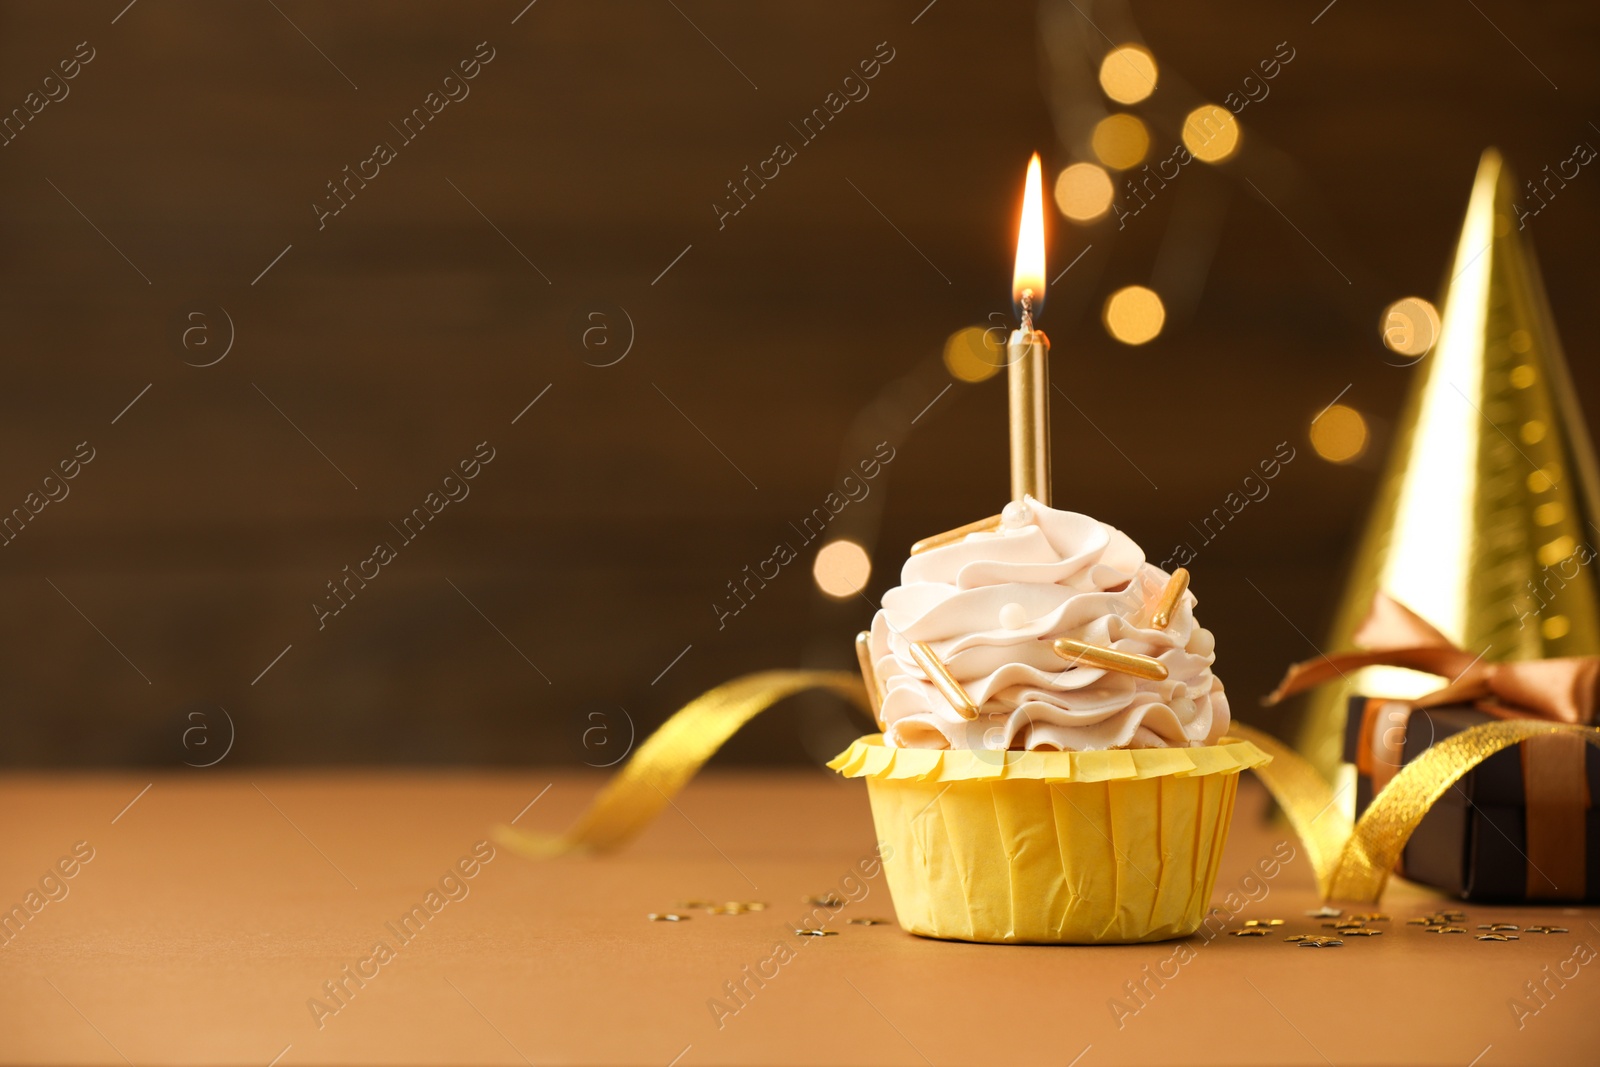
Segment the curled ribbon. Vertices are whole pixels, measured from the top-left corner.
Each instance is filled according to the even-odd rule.
[[[539,834],[502,825],[493,830],[496,840],[512,851],[536,859],[576,852],[600,852],[616,849],[636,835],[662,811],[714,753],[746,722],[782,699],[811,688],[830,690],[872,714],[861,678],[848,672],[806,671],[771,671],[743,676],[707,692],[672,715],[631,757],[574,825],[563,835]]]

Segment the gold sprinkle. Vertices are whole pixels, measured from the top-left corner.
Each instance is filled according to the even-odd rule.
[[[1169,624],[1183,594],[1188,588],[1190,574],[1185,568],[1179,567],[1173,573],[1164,588],[1151,619],[1151,626],[1156,629],[1165,629]]]
[[[657,922],[679,922],[691,920],[691,916],[670,912],[665,913],[649,913],[647,917],[648,921]]]
[[[852,918],[846,921],[851,924],[867,926],[884,925],[889,924],[889,920],[872,917],[864,917],[862,918]]]
[[[962,686],[950,673],[946,666],[925,642],[909,642],[909,651],[913,659],[948,702],[964,719],[971,720],[978,718],[979,708]]]
[[[913,544],[910,551],[913,556],[932,549],[958,542],[973,533],[994,532],[1001,527],[1001,515],[995,515],[924,539]]]
[[[1118,672],[1149,680],[1165,680],[1168,676],[1167,667],[1158,660],[1147,656],[1109,649],[1064,637],[1053,639],[1052,648],[1058,656],[1071,662],[1071,666],[1085,666]]]
[[[881,726],[883,722],[881,715],[881,710],[883,693],[877,678],[871,651],[871,639],[869,631],[862,631],[856,636],[855,647],[859,666],[868,695],[871,709],[876,722]]]
[[[838,935],[838,931],[824,929],[800,928],[796,928],[795,932],[798,936],[821,937]]]

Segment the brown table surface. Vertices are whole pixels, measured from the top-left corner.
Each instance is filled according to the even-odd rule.
[[[95,855],[0,951],[0,1061],[31,1064],[638,1063],[1071,1064],[1092,1067],[1115,1063],[1358,1064],[1594,1063],[1600,1042],[1600,964],[1587,965],[1536,1003],[1523,990],[1600,940],[1600,909],[1465,906],[1469,935],[1432,935],[1403,920],[1450,904],[1418,887],[1396,883],[1383,903],[1388,932],[1331,949],[1299,949],[1278,937],[1191,939],[1180,966],[1175,944],[1065,948],[979,946],[919,939],[891,926],[846,925],[846,917],[893,915],[881,876],[832,923],[839,937],[793,938],[804,895],[835,891],[874,842],[864,787],[815,772],[707,773],[635,844],[617,856],[530,862],[502,850],[408,943],[319,1027],[307,1002],[381,940],[399,944],[386,925],[410,910],[495,822],[561,829],[595,793],[598,775],[532,771],[527,773],[310,773],[12,776],[0,783],[5,847],[0,859],[0,902],[18,902],[77,841],[88,841]],[[1263,795],[1246,783],[1215,899],[1221,901],[1286,835],[1263,818]],[[1258,889],[1268,894],[1239,917],[1285,918],[1281,933],[1318,931],[1310,868],[1302,853]],[[708,1005],[746,967],[768,958],[779,938],[797,945],[796,955],[720,1025]],[[645,918],[686,898],[768,901],[767,911],[663,924]],[[1563,924],[1571,932],[1479,943],[1477,922]],[[1136,1004],[1123,988],[1162,966],[1171,977]],[[1535,1013],[1518,1020],[1509,1004],[1520,995]]]

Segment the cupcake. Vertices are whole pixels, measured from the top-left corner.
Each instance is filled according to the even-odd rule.
[[[1248,742],[1226,738],[1230,712],[1221,681],[1213,674],[1214,638],[1196,622],[1185,570],[1170,575],[1150,563],[1131,538],[1103,522],[1024,498],[993,519],[918,544],[857,647],[882,733],[861,738],[829,765],[847,777],[866,777],[888,882],[901,925],[913,934],[998,943],[1105,943],[1154,941],[1190,935],[1202,922],[1226,839],[1239,772],[1268,758]]]

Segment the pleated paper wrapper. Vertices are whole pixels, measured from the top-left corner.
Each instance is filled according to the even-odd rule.
[[[1185,937],[1199,929],[1211,894],[1230,825],[1239,773],[1271,758],[1249,742],[1230,738],[1212,746],[1074,753],[889,748],[878,733],[860,738],[828,765],[846,777],[866,777],[886,877],[901,927],[928,937],[992,943],[1135,943]]]

